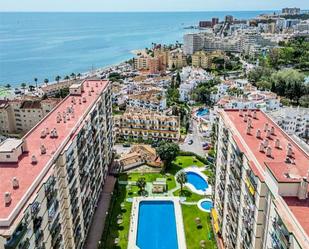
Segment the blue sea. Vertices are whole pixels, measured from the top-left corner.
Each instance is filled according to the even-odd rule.
[[[197,25],[200,20],[206,20],[212,17],[218,17],[222,20],[228,14],[240,19],[254,17],[262,13],[269,13],[272,11],[248,11],[246,12],[163,12],[131,13],[0,13],[0,85],[10,84],[14,86],[20,86],[21,82],[32,83],[34,78],[38,78],[41,83],[46,77],[52,82],[58,74],[63,77],[72,73],[88,71],[92,69],[115,64],[133,57],[132,50],[141,48],[150,47],[152,43],[173,43],[177,41],[182,42],[183,34],[190,31],[183,28],[187,26]]]

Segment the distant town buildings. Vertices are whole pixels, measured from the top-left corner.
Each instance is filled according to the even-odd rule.
[[[299,8],[283,8],[282,10],[282,14],[285,15],[299,15],[301,11],[301,9]]]

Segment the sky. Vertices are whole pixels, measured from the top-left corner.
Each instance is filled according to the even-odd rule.
[[[0,0],[0,11],[98,11],[96,12],[105,11],[218,11],[231,10],[229,11],[238,10],[278,10],[284,7],[299,7],[302,9],[309,9],[309,0]]]

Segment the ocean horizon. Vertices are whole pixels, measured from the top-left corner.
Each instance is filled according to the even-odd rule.
[[[188,26],[197,25],[200,20],[207,20],[216,17],[223,19],[225,15],[232,15],[238,19],[248,19],[264,13],[271,13],[275,10],[257,11],[201,11],[151,12],[0,12],[0,87],[10,83],[15,88],[22,83],[33,84],[34,78],[38,78],[38,82],[42,82],[46,78],[53,82],[57,75],[64,77],[73,73],[81,73],[96,68],[106,67],[133,58],[131,51],[151,46],[152,43],[170,44],[177,41],[182,42],[183,35],[191,31],[183,28]]]

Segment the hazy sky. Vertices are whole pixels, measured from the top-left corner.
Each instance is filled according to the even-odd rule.
[[[209,11],[232,10],[273,10],[280,9],[284,7],[299,7],[303,9],[309,9],[309,0],[0,0],[0,11],[193,11],[202,10]]]

